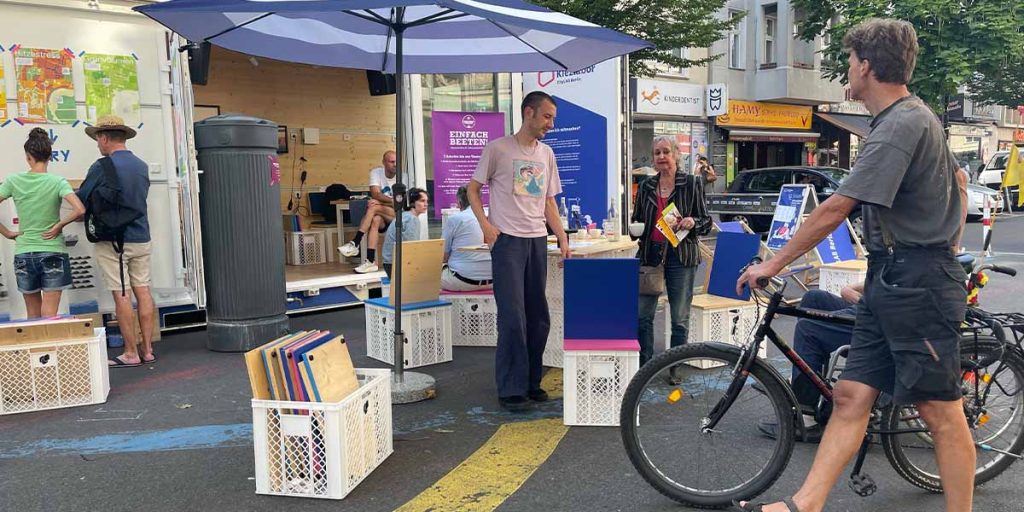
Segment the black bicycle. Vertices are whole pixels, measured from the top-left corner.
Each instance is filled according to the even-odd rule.
[[[854,317],[789,306],[784,303],[785,278],[802,268],[772,279],[776,290],[769,298],[759,325],[747,345],[737,346],[714,342],[688,344],[668,350],[648,362],[632,379],[623,399],[620,417],[621,433],[628,456],[642,477],[661,493],[681,503],[702,508],[724,508],[736,500],[750,500],[767,490],[783,473],[791,457],[796,437],[805,435],[802,413],[791,388],[772,362],[757,357],[766,338],[821,391],[822,397],[816,411],[817,420],[824,425],[831,412],[832,388],[843,368],[844,350],[834,353],[824,377],[813,371],[771,327],[777,314],[853,326]],[[992,322],[988,326],[994,341],[979,340],[961,346],[965,414],[969,420],[979,453],[975,482],[980,485],[996,477],[1018,458],[1024,448],[1024,414],[1020,407],[1020,383],[1024,382],[1024,359],[1007,347],[1000,324]],[[883,395],[876,403],[849,481],[851,488],[863,497],[874,493],[878,486],[862,469],[868,450],[878,438],[891,465],[910,483],[933,492],[941,491],[931,436],[913,406],[895,406]],[[756,427],[760,421],[774,421],[778,426],[776,438],[764,437]],[[670,372],[681,383],[673,386],[668,379]]]

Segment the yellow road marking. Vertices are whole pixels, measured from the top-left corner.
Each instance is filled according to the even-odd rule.
[[[435,484],[401,507],[395,512],[447,512],[451,511],[492,512],[525,483],[553,452],[568,430],[562,423],[561,417],[525,422],[505,424],[479,449]]]
[[[551,399],[563,398],[563,370],[560,368],[549,368],[542,379],[541,388],[546,391]]]

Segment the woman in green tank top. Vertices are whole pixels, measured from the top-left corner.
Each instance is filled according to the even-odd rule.
[[[83,215],[86,209],[65,178],[46,172],[53,150],[48,134],[42,128],[33,128],[24,145],[29,171],[9,176],[0,185],[0,203],[9,198],[14,198],[18,222],[15,230],[0,224],[0,235],[15,241],[15,253],[14,266],[18,288],[24,298],[29,318],[53,316],[57,314],[62,291],[72,285],[70,264],[62,233],[63,228]],[[70,204],[72,211],[65,219],[59,218],[63,199]]]

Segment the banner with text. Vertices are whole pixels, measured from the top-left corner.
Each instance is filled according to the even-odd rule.
[[[555,154],[563,189],[563,195],[571,208],[578,204],[581,219],[587,214],[599,228],[607,215],[611,197],[615,200],[615,207],[621,218],[622,203],[619,193],[620,158],[622,141],[620,125],[621,119],[620,86],[621,80],[618,60],[611,60],[574,72],[544,72],[523,74],[524,94],[539,90],[551,95],[557,103],[557,114],[554,128],[548,132],[543,141],[550,146]]]
[[[433,195],[432,199],[435,215],[440,218],[442,209],[447,208],[457,203],[457,190],[461,186],[469,183],[480,159],[483,150],[487,143],[503,136],[505,123],[504,113],[478,112],[455,112],[433,111],[432,118],[433,161],[434,176]],[[484,205],[489,204],[486,187],[482,192]]]

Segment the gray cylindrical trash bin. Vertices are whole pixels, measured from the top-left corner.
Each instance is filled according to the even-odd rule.
[[[228,114],[210,118],[195,124],[195,137],[200,174],[200,204],[207,307],[208,349],[216,351],[246,351],[276,338],[287,332],[285,263],[279,180],[272,177],[272,165],[277,163],[277,125],[270,121],[245,116]]]

